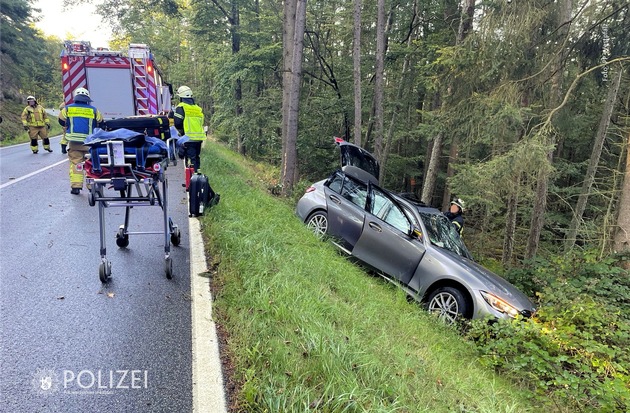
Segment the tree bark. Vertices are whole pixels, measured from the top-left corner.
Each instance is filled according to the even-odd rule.
[[[502,260],[503,267],[509,267],[511,263],[513,254],[516,225],[516,221],[518,206],[518,189],[520,185],[520,177],[517,177],[514,181],[514,190],[510,192],[507,207],[505,233],[504,238]]]
[[[576,241],[577,234],[580,226],[592,186],[593,185],[603,146],[609,127],[612,114],[619,89],[623,72],[621,68],[609,89],[602,116],[600,121],[585,178],[578,199],[574,215],[565,239],[565,251],[572,249]]]
[[[378,0],[377,3],[376,58],[375,67],[375,94],[374,98],[375,106],[375,119],[374,123],[375,127],[375,138],[374,153],[377,160],[381,163],[383,155],[383,144],[384,122],[383,114],[384,88],[384,66],[385,44],[385,25],[386,21],[385,8],[385,0]],[[379,182],[382,182],[382,177],[379,177]]]
[[[424,204],[430,205],[432,204],[432,200],[438,168],[439,168],[439,159],[442,146],[443,136],[443,132],[439,132],[433,143],[432,148],[429,165],[425,176],[425,180],[422,191],[421,200]]]
[[[283,183],[285,166],[286,149],[288,130],[289,111],[291,80],[291,70],[293,51],[295,27],[295,17],[297,4],[297,0],[284,0],[283,17],[283,64],[282,87],[282,138],[281,177],[280,182]]]
[[[354,10],[353,17],[354,23],[353,46],[353,67],[354,89],[354,138],[353,140],[356,145],[361,146],[362,106],[361,75],[361,14],[362,0],[354,0]]]
[[[306,18],[306,6],[307,0],[297,0],[295,19],[291,73],[290,92],[288,108],[287,125],[287,137],[283,164],[284,168],[282,172],[282,195],[286,196],[291,194],[297,177],[297,142],[299,113],[300,91],[301,93],[303,49]]]

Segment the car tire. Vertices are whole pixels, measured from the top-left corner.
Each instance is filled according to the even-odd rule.
[[[462,317],[466,317],[469,311],[470,305],[464,294],[459,289],[448,286],[438,288],[429,295],[426,306],[428,311],[438,316],[439,319],[451,324],[455,322]]]
[[[323,238],[326,234],[328,230],[328,222],[327,213],[324,211],[316,211],[309,216],[306,221],[307,227],[311,229],[318,237]]]

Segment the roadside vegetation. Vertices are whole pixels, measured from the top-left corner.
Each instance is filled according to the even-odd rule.
[[[516,412],[623,411],[628,409],[628,357],[628,304],[601,306],[607,299],[629,297],[628,287],[613,266],[583,257],[567,269],[568,263],[537,263],[527,270],[511,274],[512,282],[529,281],[529,294],[538,292],[542,310],[540,316],[528,322],[502,323],[478,322],[456,328],[443,325],[415,303],[407,300],[403,292],[380,277],[371,276],[336,252],[332,245],[317,240],[293,215],[294,202],[272,196],[274,170],[247,160],[213,141],[207,142],[201,163],[215,190],[221,194],[221,202],[201,218],[210,259],[215,318],[222,335],[222,351],[232,412]],[[580,282],[570,282],[574,275],[588,279],[591,289],[609,286],[586,300]],[[538,276],[553,281],[540,288]]]

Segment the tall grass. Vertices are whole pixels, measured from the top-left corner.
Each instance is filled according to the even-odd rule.
[[[216,270],[212,275],[215,320],[228,335],[222,352],[231,362],[231,382],[237,384],[231,398],[231,410],[241,412],[539,412],[542,407],[532,405],[525,391],[480,365],[473,347],[453,329],[443,325],[407,298],[398,288],[378,277],[371,276],[336,252],[332,245],[317,240],[295,216],[292,202],[276,198],[268,192],[260,168],[214,142],[208,140],[202,155],[202,169],[210,178],[212,186],[221,196],[221,202],[201,218],[209,256]]]

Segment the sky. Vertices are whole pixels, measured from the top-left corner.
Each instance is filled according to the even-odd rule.
[[[64,11],[63,0],[37,0],[32,3],[32,8],[41,9],[41,19],[35,26],[47,35],[52,35],[56,36],[62,40],[83,40],[91,42],[92,47],[107,47],[111,36],[111,30],[109,26],[104,23],[96,13],[96,6],[92,4],[85,4],[82,2],[73,2],[76,4]]]

